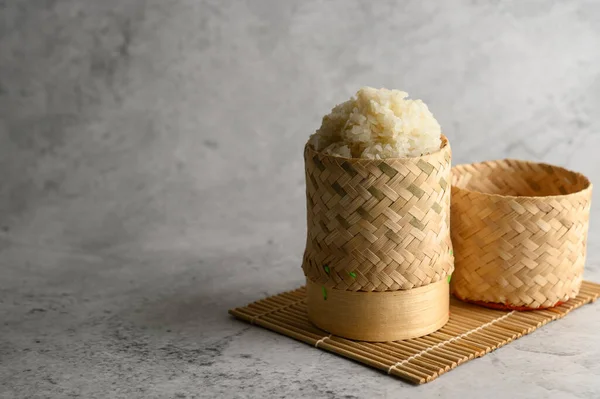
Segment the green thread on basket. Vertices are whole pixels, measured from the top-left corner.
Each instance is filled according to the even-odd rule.
[[[322,288],[322,291],[324,300],[327,300],[327,291],[324,285]]]
[[[448,275],[447,279],[448,283],[449,284],[451,280],[451,276],[453,275],[449,274],[451,275]]]
[[[323,268],[327,275],[328,274],[330,273],[330,269],[328,265],[323,265]]]
[[[349,272],[350,278],[351,276],[354,280],[356,277],[356,273],[354,272]]]

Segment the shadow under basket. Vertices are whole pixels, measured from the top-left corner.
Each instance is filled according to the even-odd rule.
[[[456,166],[452,169],[451,232],[455,258],[455,269],[450,289],[457,298],[490,307],[525,310],[552,307],[577,296],[581,285],[586,257],[586,247],[592,188],[590,181],[583,175],[553,165],[513,160],[503,160]]]

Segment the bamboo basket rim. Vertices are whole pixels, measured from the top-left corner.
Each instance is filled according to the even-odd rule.
[[[493,160],[471,163],[466,163],[453,166],[452,171],[451,184],[452,188],[462,191],[481,195],[493,198],[520,200],[539,200],[565,198],[582,194],[592,190],[593,186],[589,178],[581,173],[568,169],[564,167],[542,162],[529,161],[525,160],[509,158]],[[584,182],[585,187],[579,190],[565,194],[543,196],[539,195],[534,196],[528,195],[522,195],[518,196],[492,193],[485,192],[477,190],[469,189],[454,184],[454,173],[457,171],[464,174],[464,169],[468,167],[478,167],[478,166],[494,164],[500,162],[510,162],[548,167],[559,169],[575,176]]]
[[[305,147],[309,148],[311,151],[320,156],[325,157],[339,159],[346,162],[357,163],[387,162],[409,162],[407,161],[413,162],[420,159],[426,159],[439,153],[449,146],[449,141],[447,137],[443,134],[441,134],[441,140],[442,142],[440,148],[436,151],[418,156],[412,157],[394,158],[394,157],[378,159],[360,158],[350,158],[338,156],[327,154],[321,151],[315,149],[310,142],[306,143]]]

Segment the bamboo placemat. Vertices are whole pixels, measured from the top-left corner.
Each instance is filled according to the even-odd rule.
[[[600,284],[585,281],[578,296],[559,306],[551,309],[522,312],[493,310],[452,300],[450,308],[450,321],[441,329],[434,333],[420,338],[382,343],[373,343],[354,341],[331,335],[313,326],[308,320],[307,316],[305,287],[275,295],[252,303],[245,307],[230,310],[229,313],[238,318],[293,338],[320,349],[332,352],[375,368],[415,384],[422,384],[433,380],[442,374],[469,360],[480,357],[529,333],[551,321],[562,318],[572,310],[596,300],[600,294]]]

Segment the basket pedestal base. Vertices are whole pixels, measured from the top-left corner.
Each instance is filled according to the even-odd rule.
[[[443,327],[449,319],[449,284],[445,279],[416,289],[384,292],[362,292],[338,290],[324,287],[307,279],[307,303],[309,320],[319,328],[335,335],[355,340],[378,342],[401,340],[427,335]]]

